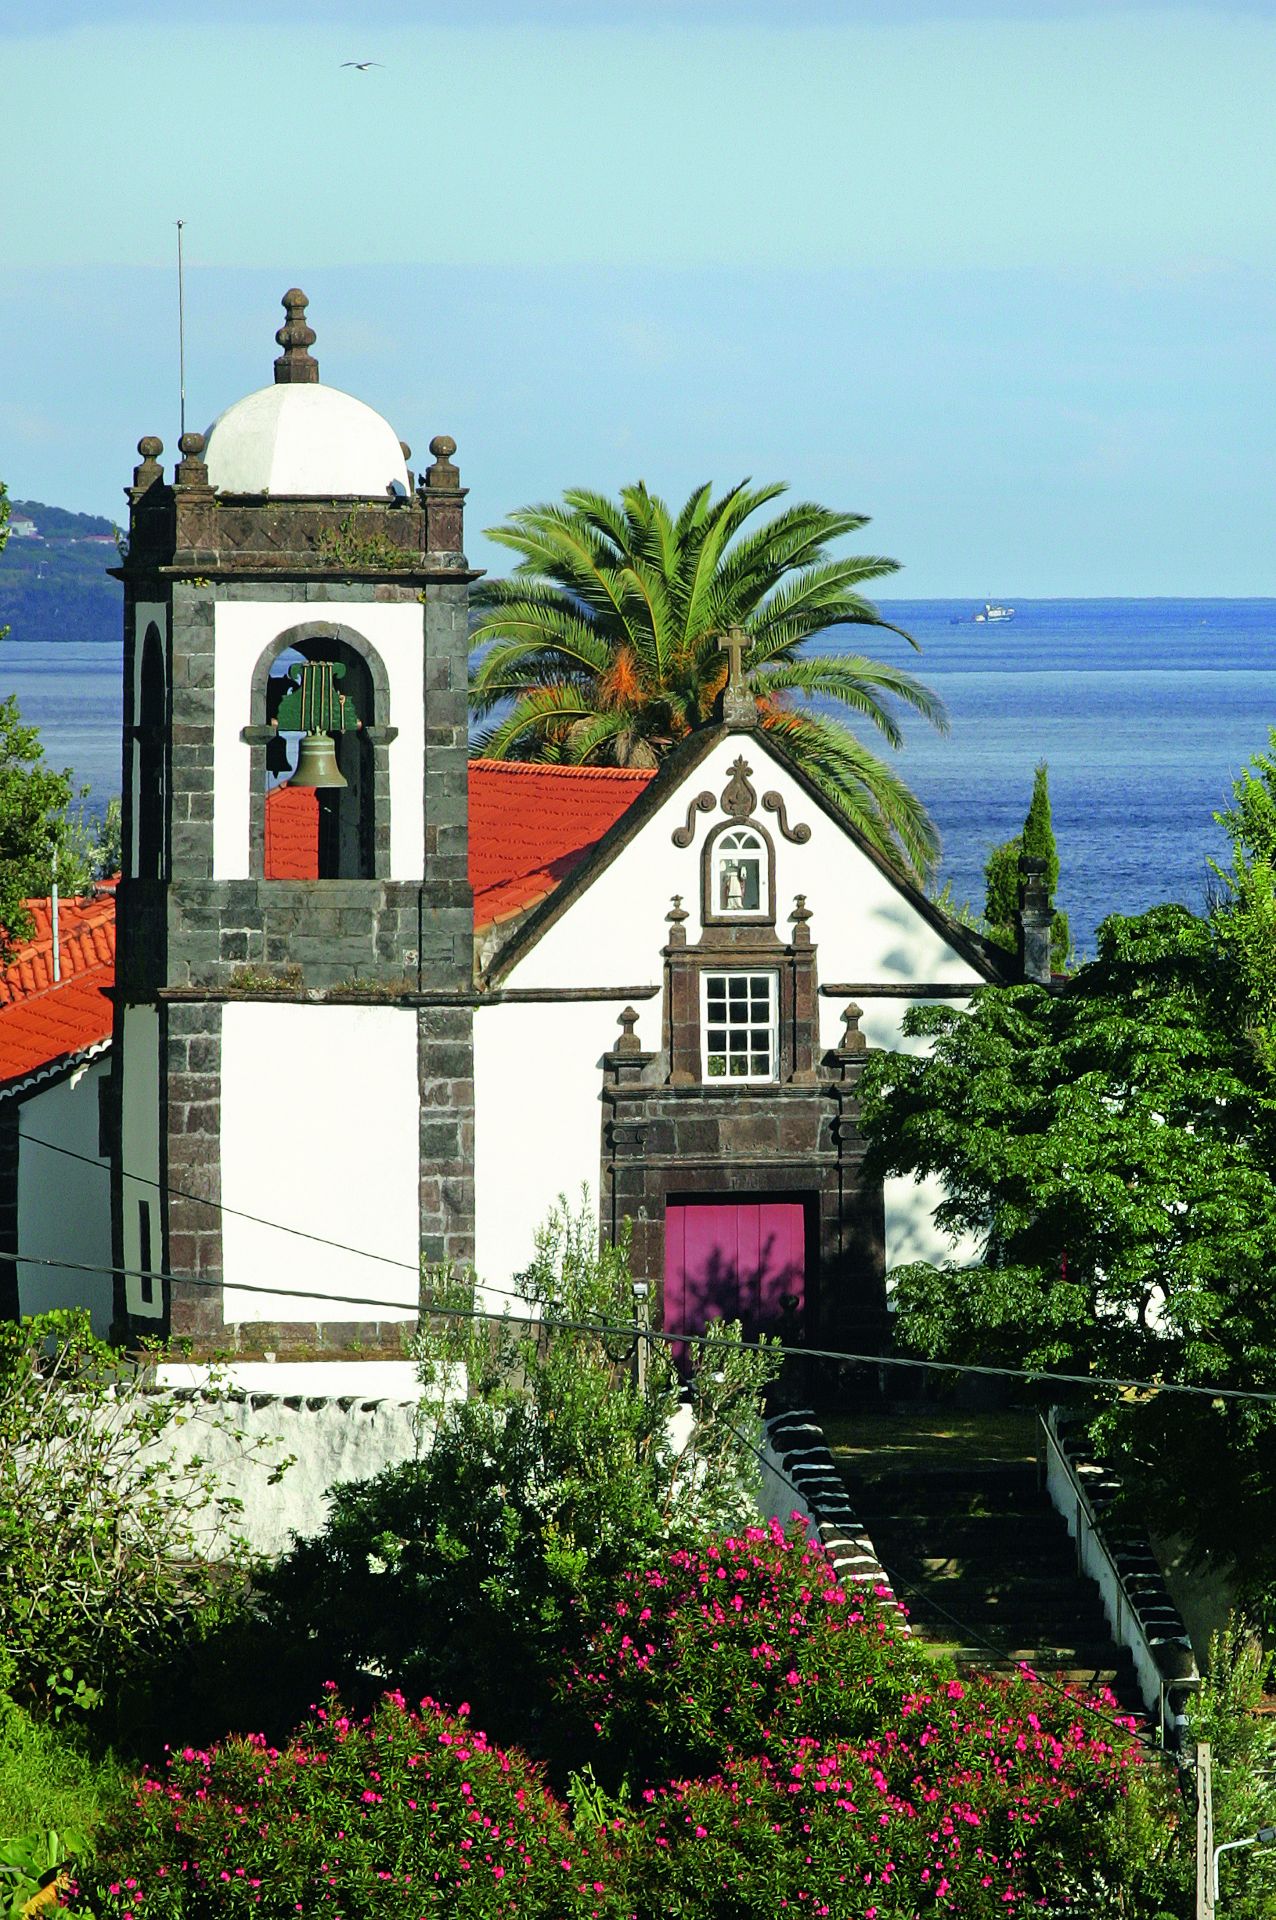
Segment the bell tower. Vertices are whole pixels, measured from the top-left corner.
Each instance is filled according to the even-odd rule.
[[[417,1308],[420,1260],[470,1259],[473,1236],[472,903],[467,874],[467,566],[455,441],[439,434],[419,482],[409,470],[410,449],[372,408],[321,381],[303,292],[289,290],[272,383],[231,404],[205,433],[184,433],[170,480],[157,438],[139,441],[124,562],[124,874],[119,888],[115,1090],[120,1120],[113,1192],[118,1321],[234,1349],[392,1347]]]

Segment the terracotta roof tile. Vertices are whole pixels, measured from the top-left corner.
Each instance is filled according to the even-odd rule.
[[[477,931],[525,912],[555,889],[639,795],[653,777],[653,770],[559,767],[534,763],[475,761],[469,765],[470,846],[469,874],[475,897],[475,921]],[[274,879],[304,879],[317,877],[318,807],[314,792],[284,786],[269,794],[266,807],[266,873]]]
[[[0,1086],[74,1055],[110,1037],[113,1009],[108,994],[114,983],[115,905],[112,892],[87,901],[71,899],[60,904],[59,920],[60,982],[53,983],[51,912],[47,899],[27,902],[35,923],[33,935],[0,973]]]
[[[585,857],[650,783],[655,770],[560,767],[518,762],[473,761],[469,769],[470,829],[469,876],[474,890],[476,931],[525,912],[551,893]]]
[[[470,868],[477,931],[524,914],[555,890],[648,785],[653,771],[477,761],[469,764]],[[34,933],[0,974],[0,1087],[107,1039],[111,1034],[115,946],[115,901],[109,890],[89,901],[63,901],[60,910],[61,981],[54,985],[49,901],[27,902],[36,923]],[[317,872],[318,805],[313,791],[283,787],[272,792],[266,803],[267,871],[275,878],[311,879]]]

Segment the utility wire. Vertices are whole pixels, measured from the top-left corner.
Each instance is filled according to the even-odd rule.
[[[1123,1393],[1168,1394],[1199,1400],[1235,1400],[1257,1405],[1276,1405],[1276,1393],[1243,1386],[1193,1386],[1181,1380],[1140,1380],[1102,1373],[1055,1373],[1043,1367],[996,1367],[962,1359],[918,1359],[910,1354],[863,1354],[829,1346],[789,1346],[770,1338],[741,1341],[741,1350],[810,1359],[833,1359],[873,1367],[898,1367],[919,1373],[953,1373],[993,1380],[1027,1380],[1038,1386],[1083,1386]],[[0,1254],[0,1259],[68,1269],[74,1273],[107,1273],[133,1279],[174,1281],[181,1286],[232,1286],[237,1293],[270,1294],[294,1300],[330,1299],[335,1306],[402,1306],[398,1303],[359,1294],[317,1294],[300,1286],[262,1286],[254,1281],[205,1281],[189,1275],[96,1265],[21,1254]],[[123,1179],[198,1204],[286,1235],[420,1277],[420,1266],[388,1254],[380,1254],[254,1213],[249,1213],[179,1187],[170,1187],[144,1173],[121,1171]],[[597,1321],[561,1321],[541,1314],[541,1325],[569,1331],[630,1335],[634,1328]],[[107,1166],[93,1156],[33,1135],[23,1135],[24,1141],[106,1173]],[[709,1335],[651,1330],[648,1338],[673,1346],[707,1346]],[[527,1296],[507,1286],[491,1286],[483,1281],[479,1290],[530,1307]],[[502,1313],[473,1313],[467,1317],[500,1321]],[[446,1309],[430,1307],[433,1314]]]

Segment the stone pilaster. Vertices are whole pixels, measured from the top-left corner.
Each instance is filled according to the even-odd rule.
[[[168,1329],[173,1335],[206,1338],[223,1332],[222,1289],[223,1276],[220,1153],[222,1008],[218,1002],[166,1003],[161,1009],[162,1185],[164,1268],[171,1276],[168,1306]]]
[[[475,1112],[472,1009],[460,1007],[421,1007],[417,1014],[418,1080],[420,1103],[420,1243],[422,1260],[429,1264],[447,1261],[464,1267],[473,1264],[475,1244],[475,1194],[474,1171]]]

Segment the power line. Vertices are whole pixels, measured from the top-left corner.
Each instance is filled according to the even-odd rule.
[[[1044,1385],[1069,1385],[1120,1392],[1141,1392],[1276,1405],[1276,1392],[1092,1374],[1059,1373],[1047,1370],[788,1345],[769,1339],[741,1342],[742,1349],[864,1365],[1024,1381]],[[300,1239],[419,1276],[419,1266],[217,1202],[147,1176],[121,1170],[124,1179]],[[272,1288],[254,1283],[239,1290],[283,1297],[331,1299],[335,1304],[385,1306],[397,1303],[349,1294],[316,1295],[313,1290]],[[89,1266],[78,1268],[70,1261],[31,1262],[149,1279],[166,1279],[184,1285],[224,1286],[227,1282]],[[23,1141],[106,1172],[110,1171],[100,1159],[32,1135],[23,1135]],[[704,1344],[708,1336],[652,1331],[649,1338],[672,1344]],[[480,1282],[482,1292],[526,1305],[532,1304],[522,1292]],[[582,1323],[578,1329],[614,1334],[631,1333],[633,1328],[599,1323],[595,1329]],[[569,1323],[545,1319],[542,1324],[569,1329]],[[502,1316],[493,1313],[485,1317],[498,1321]]]
[[[222,1215],[233,1217],[337,1251],[419,1276],[420,1265],[382,1254],[234,1207],[150,1177],[121,1169],[121,1178],[150,1188],[157,1192],[196,1203]],[[37,1146],[64,1157],[93,1167],[108,1175],[111,1169],[100,1159],[33,1135],[23,1134],[22,1144]],[[523,1301],[525,1296],[512,1289],[490,1286],[484,1291],[512,1300]],[[352,1296],[331,1296],[348,1304],[369,1304]],[[184,1283],[186,1276],[175,1276]],[[254,1286],[250,1291],[264,1291]]]

